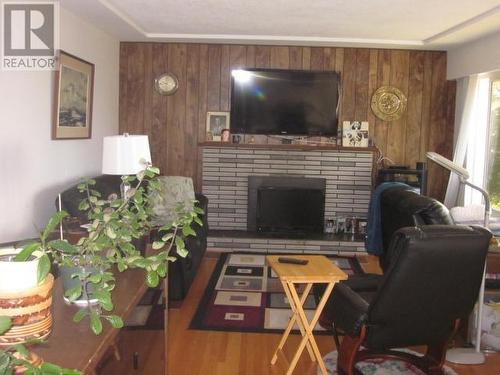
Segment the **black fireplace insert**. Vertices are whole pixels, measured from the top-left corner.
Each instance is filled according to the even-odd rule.
[[[249,231],[277,233],[323,233],[325,198],[325,189],[326,183],[325,179],[316,178],[284,177],[249,176],[248,212],[247,225]]]

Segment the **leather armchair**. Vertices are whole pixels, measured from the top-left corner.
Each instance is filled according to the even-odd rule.
[[[488,230],[481,227],[472,227],[451,225],[434,225],[404,228],[395,233],[389,246],[391,260],[384,275],[378,281],[376,289],[364,296],[350,288],[347,283],[340,283],[335,286],[332,295],[331,315],[334,329],[345,334],[339,349],[338,366],[339,374],[355,374],[354,366],[357,362],[367,358],[394,356],[413,364],[428,374],[442,374],[446,346],[458,328],[459,322],[470,314],[478,296],[491,234]],[[418,345],[426,345],[428,349],[425,357],[419,357],[395,351],[390,349]]]
[[[380,263],[382,270],[386,270],[390,261],[390,255],[388,254],[389,244],[394,233],[401,228],[424,225],[450,225],[454,224],[453,220],[449,213],[448,209],[441,203],[433,198],[421,195],[413,191],[396,187],[385,190],[381,196],[381,207],[382,239],[384,252],[380,259]]]
[[[421,195],[412,190],[407,190],[400,187],[394,187],[386,190],[381,194],[380,201],[382,236],[384,253],[379,257],[379,263],[384,273],[387,269],[392,257],[392,252],[389,247],[391,239],[395,232],[405,227],[416,227],[424,225],[452,225],[453,221],[447,208],[441,203],[433,198]],[[382,275],[372,274],[351,275],[347,280],[340,282],[360,294],[360,295],[369,300],[379,285]],[[319,324],[326,329],[331,329],[332,325],[332,297],[329,298],[319,319]],[[314,285],[314,292],[318,301],[325,289],[323,285]],[[338,339],[335,334],[335,339],[338,346]]]
[[[89,222],[86,213],[78,208],[80,203],[84,197],[81,192],[79,192],[76,185],[70,187],[61,193],[61,200],[62,208],[73,218],[77,218],[81,224]],[[92,177],[96,182],[93,188],[101,193],[102,197],[105,198],[114,193],[119,195],[120,193],[121,176],[115,175],[100,175],[102,176]],[[55,204],[58,209],[58,200],[56,198]]]

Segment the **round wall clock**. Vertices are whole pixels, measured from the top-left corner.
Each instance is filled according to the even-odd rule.
[[[407,103],[407,97],[398,89],[391,86],[382,86],[376,90],[372,97],[371,104],[372,110],[377,117],[385,121],[392,121],[400,118],[406,109]]]
[[[155,78],[154,85],[155,89],[159,94],[164,95],[172,95],[177,91],[179,84],[177,77],[172,73],[165,73]]]

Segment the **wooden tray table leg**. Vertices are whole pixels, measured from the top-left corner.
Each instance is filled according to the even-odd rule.
[[[287,292],[287,297],[292,310],[294,314],[293,317],[294,321],[290,327],[291,329],[296,321],[302,336],[304,336],[306,333],[298,318],[298,309],[303,309],[303,306],[311,289],[313,284],[311,283],[306,284],[305,288],[302,294],[298,304],[295,303],[291,293],[292,288],[298,297],[298,295],[295,288],[295,284],[292,283],[286,288],[285,282],[283,286],[285,288],[285,292]],[[312,348],[307,341],[306,346],[310,357],[313,362],[315,361],[315,357]]]
[[[316,358],[318,361],[318,365],[324,375],[328,374],[319,350],[316,343],[312,332],[331,292],[335,283],[329,283],[327,287],[312,319],[309,323],[301,305],[297,311],[299,316],[298,324],[303,325],[305,332],[304,336],[295,355],[291,362],[288,374],[292,374],[290,370],[294,368],[306,343],[310,343]],[[290,290],[293,300],[298,302],[299,298],[296,289]]]
[[[272,365],[276,364],[278,352],[283,349],[285,343],[297,319],[297,315],[296,308],[293,302],[288,286],[285,282],[282,282],[283,288],[284,289],[292,311],[292,316],[291,316],[287,327],[273,356],[271,360]],[[307,284],[304,291],[301,296],[300,301],[301,306],[304,304],[311,289],[312,284]],[[314,354],[308,342],[307,346],[310,357],[314,362]],[[298,324],[302,335],[305,335],[300,324]],[[294,288],[293,283],[291,288]]]

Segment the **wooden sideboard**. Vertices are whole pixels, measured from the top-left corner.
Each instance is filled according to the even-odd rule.
[[[115,344],[120,330],[112,328],[108,323],[103,323],[103,331],[99,336],[95,336],[90,330],[87,319],[78,324],[73,322],[72,318],[77,308],[64,302],[63,297],[62,280],[58,278],[55,284],[53,295],[53,316],[54,320],[52,333],[46,342],[32,349],[46,361],[68,368],[77,369],[86,374],[97,375],[96,368],[105,355]],[[113,313],[120,316],[124,320],[128,317],[147,289],[144,276],[144,270],[134,269],[123,273],[117,273],[117,281],[113,296],[115,308]]]

